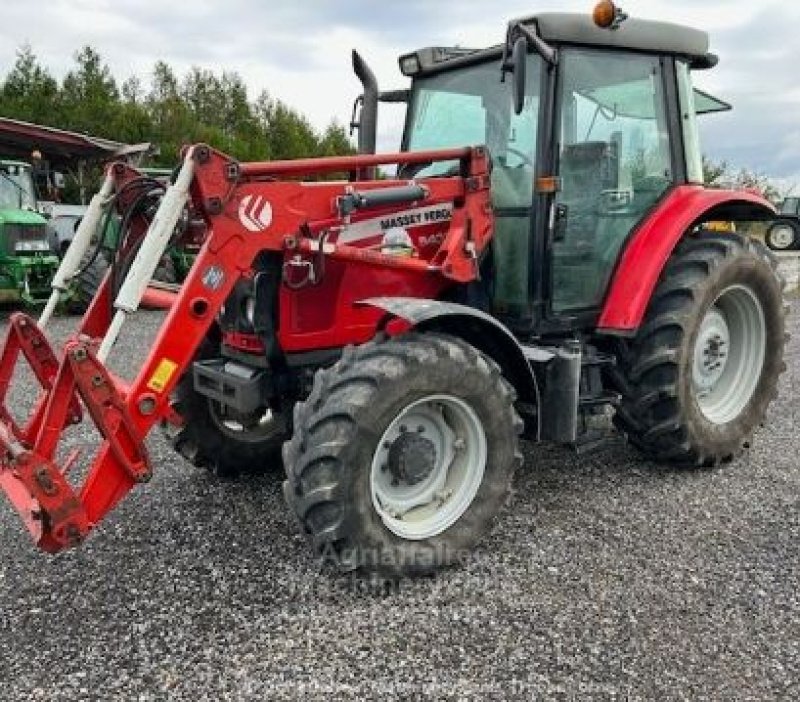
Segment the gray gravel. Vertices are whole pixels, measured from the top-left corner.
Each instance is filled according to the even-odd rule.
[[[154,482],[130,496],[81,549],[53,558],[34,550],[11,508],[0,502],[0,700],[365,698],[434,696],[441,698],[585,698],[796,699],[800,693],[800,600],[798,594],[800,439],[794,430],[800,347],[793,341],[781,396],[748,457],[718,471],[683,472],[657,468],[618,442],[582,459],[558,448],[526,446],[526,465],[516,478],[512,500],[480,552],[468,565],[427,580],[403,583],[392,593],[367,591],[318,567],[282,503],[279,474],[222,483],[182,462],[156,434],[149,443],[157,470]],[[161,317],[150,312],[137,319],[116,354],[121,370],[131,369]],[[53,331],[63,336],[69,324],[60,319]],[[793,315],[796,339],[800,317]]]

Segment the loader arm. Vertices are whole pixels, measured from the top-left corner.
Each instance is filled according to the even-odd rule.
[[[203,145],[187,148],[180,174],[164,196],[151,224],[132,231],[125,245],[137,255],[118,291],[112,290],[108,274],[76,332],[59,354],[51,349],[43,332],[54,305],[49,305],[38,326],[24,315],[13,315],[0,365],[0,484],[40,547],[52,553],[79,543],[135,485],[149,480],[153,470],[143,444],[150,429],[161,420],[175,419],[169,407],[170,392],[189,367],[227,298],[260,252],[269,251],[283,255],[285,276],[312,268],[323,258],[344,263],[374,277],[376,294],[382,293],[380,271],[389,272],[394,285],[399,280],[416,285],[420,296],[477,278],[478,260],[492,236],[488,155],[483,148],[267,163],[242,164]],[[112,376],[105,365],[127,317],[137,310],[150,277],[189,201],[207,225],[205,241],[162,326],[148,356],[132,383]],[[377,219],[445,204],[451,213],[445,221],[437,221],[437,245],[425,256],[398,257],[348,240],[355,228],[368,229]],[[75,236],[84,250],[71,252],[64,261],[73,268],[59,271],[54,297],[75,272],[105,208],[119,205],[138,172],[117,163],[109,169],[103,191],[93,203],[86,227]],[[413,181],[304,181],[299,178],[341,173],[357,173],[377,166],[427,163],[458,160],[462,176]],[[82,484],[74,485],[68,474],[76,456],[57,462],[58,443],[67,428],[80,421],[82,407],[102,438]],[[23,355],[34,369],[42,391],[33,416],[25,426],[16,426],[5,406],[15,364]],[[344,305],[344,323],[331,338],[342,346],[363,341],[374,333],[382,314],[376,309]],[[320,334],[293,334],[291,328],[282,330],[281,342],[290,348],[320,342]]]

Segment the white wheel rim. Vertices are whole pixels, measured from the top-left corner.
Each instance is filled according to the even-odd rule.
[[[252,422],[246,423],[241,419],[224,416],[217,402],[209,401],[209,405],[212,418],[217,427],[223,434],[236,441],[246,443],[258,443],[272,437],[279,429],[279,417],[268,408]]]
[[[431,538],[445,531],[458,521],[471,505],[483,481],[488,452],[486,437],[482,424],[474,410],[464,400],[448,395],[432,395],[414,402],[401,411],[385,431],[377,445],[371,465],[370,484],[373,506],[387,528],[396,535],[408,540],[421,540]]]
[[[795,236],[793,228],[788,225],[777,225],[770,230],[769,235],[770,242],[773,247],[777,249],[787,249],[793,245]]]
[[[723,425],[735,420],[744,410],[752,398],[760,380],[765,358],[766,324],[762,306],[756,295],[748,286],[736,285],[723,291],[706,314],[699,329],[693,355],[692,380],[698,406],[706,419],[718,425]]]

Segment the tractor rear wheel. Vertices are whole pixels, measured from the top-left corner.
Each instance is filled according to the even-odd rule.
[[[318,371],[310,397],[295,408],[295,434],[284,448],[284,463],[288,476],[283,489],[288,503],[309,535],[316,551],[341,569],[392,578],[427,573],[463,558],[478,542],[505,501],[514,469],[523,461],[517,443],[523,425],[514,408],[515,393],[493,361],[462,340],[443,335],[411,334],[400,338],[370,343],[348,350],[334,367]]]
[[[243,473],[263,473],[281,466],[281,448],[290,431],[290,412],[264,409],[247,416],[233,416],[216,403],[194,389],[192,373],[190,369],[179,382],[173,393],[171,404],[174,411],[183,419],[183,425],[178,427],[164,423],[163,428],[173,448],[194,466],[208,469],[219,477],[233,478]],[[210,341],[205,341],[196,358],[212,358],[218,356],[218,345]]]
[[[749,445],[753,432],[764,420],[768,405],[777,394],[778,377],[785,369],[783,358],[785,339],[785,309],[781,282],[769,253],[761,244],[741,235],[704,232],[687,238],[679,245],[667,265],[636,339],[624,349],[619,362],[617,381],[623,399],[614,420],[635,446],[654,459],[699,466],[715,465],[733,458]]]

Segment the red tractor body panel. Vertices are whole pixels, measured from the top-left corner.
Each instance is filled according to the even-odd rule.
[[[629,241],[618,263],[598,324],[598,332],[627,336],[635,334],[642,321],[664,267],[681,238],[694,226],[705,219],[723,218],[726,210],[743,207],[766,216],[775,211],[772,205],[762,197],[752,192],[709,189],[699,185],[687,185],[674,188],[652,213],[642,222]]]

